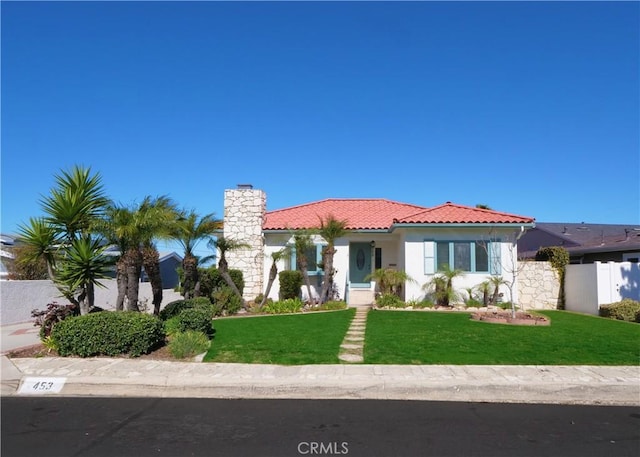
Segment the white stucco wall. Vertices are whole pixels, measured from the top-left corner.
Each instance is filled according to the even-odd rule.
[[[517,246],[513,241],[517,230],[513,228],[494,230],[491,234],[488,228],[471,229],[451,227],[435,229],[426,234],[424,229],[407,229],[390,234],[384,233],[355,233],[346,238],[336,240],[336,253],[334,257],[334,267],[337,271],[334,280],[341,298],[345,299],[345,289],[349,267],[349,243],[354,242],[375,242],[375,247],[382,248],[382,267],[403,270],[417,282],[407,284],[404,296],[405,300],[419,300],[425,297],[423,286],[434,276],[425,274],[424,267],[424,240],[443,241],[467,241],[475,239],[479,240],[499,237],[504,240],[500,245],[501,265],[501,276],[508,281],[512,280],[513,261],[517,262]],[[265,253],[264,284],[267,284],[272,253],[293,242],[290,234],[274,234],[265,234]],[[492,276],[488,273],[467,273],[462,276],[454,279],[454,288],[465,295],[464,289],[476,286]],[[276,279],[268,296],[277,301],[279,290],[279,283]],[[502,286],[500,290],[505,301],[511,300],[508,286]],[[278,272],[289,268],[289,264],[282,260],[278,265]],[[514,301],[518,302],[518,289],[517,284],[513,287]],[[314,237],[315,243],[323,240],[319,237]],[[372,247],[372,270],[374,259],[374,251]]]
[[[0,281],[0,325],[5,325],[32,321],[31,311],[35,309],[46,309],[47,304],[55,301],[60,304],[68,304],[67,300],[61,296],[59,291],[50,280],[39,280],[37,281]],[[117,288],[116,279],[101,281],[107,288],[96,287],[95,292],[95,305],[108,310],[115,310],[115,304],[117,296]],[[142,303],[147,302],[147,311],[153,312],[151,285],[147,283],[140,283],[139,296]],[[180,294],[171,289],[164,289],[163,294],[163,301],[161,307],[172,301],[182,298]]]
[[[405,295],[405,300],[420,300],[426,296],[423,286],[431,280],[433,275],[425,274],[424,261],[424,240],[443,241],[463,241],[489,239],[489,232],[485,229],[464,229],[452,227],[438,229],[426,236],[424,231],[414,230],[408,230],[402,237],[405,255],[404,269],[408,275],[415,279],[417,283],[408,283]],[[492,237],[500,237],[507,240],[500,243],[501,275],[506,281],[512,281],[512,271],[517,263],[517,246],[510,240],[514,239],[514,229],[503,229],[492,234]],[[492,277],[489,273],[466,273],[459,277],[453,279],[453,288],[466,296],[465,289],[476,286]],[[509,290],[507,286],[501,286],[500,291],[503,295],[503,301],[511,301]],[[513,301],[518,303],[518,288],[516,283],[513,288]]]

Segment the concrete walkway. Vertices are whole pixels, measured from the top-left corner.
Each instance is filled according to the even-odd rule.
[[[342,362],[349,363],[362,363],[364,360],[364,338],[368,313],[371,308],[370,306],[358,306],[355,315],[345,336],[344,340],[340,348],[339,358]]]

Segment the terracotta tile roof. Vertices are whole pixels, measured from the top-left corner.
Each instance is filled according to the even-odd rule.
[[[436,207],[430,208],[382,199],[327,199],[319,201],[273,211],[267,211],[263,225],[263,230],[292,230],[318,227],[320,219],[331,215],[340,220],[347,220],[347,230],[387,230],[395,223],[524,223],[533,222],[534,219],[490,210],[486,210],[447,203]]]
[[[437,223],[529,223],[534,222],[534,218],[522,216],[491,210],[455,204],[447,202],[444,204],[430,208],[403,218],[397,218],[396,223],[428,224]]]

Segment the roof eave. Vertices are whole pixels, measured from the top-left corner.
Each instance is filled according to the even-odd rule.
[[[476,222],[466,223],[404,223],[396,222],[391,226],[391,230],[398,228],[429,227],[427,228],[458,227],[483,227],[500,228],[504,227],[507,228],[518,227],[533,228],[536,224],[533,222],[495,223],[497,222],[489,223],[480,223]]]

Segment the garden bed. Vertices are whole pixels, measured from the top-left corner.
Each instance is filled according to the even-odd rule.
[[[525,312],[516,312],[515,317],[513,317],[511,312],[507,311],[500,312],[496,311],[491,312],[480,312],[472,313],[470,317],[473,320],[489,323],[494,323],[515,325],[536,326],[546,326],[550,325],[550,320],[546,317]]]

